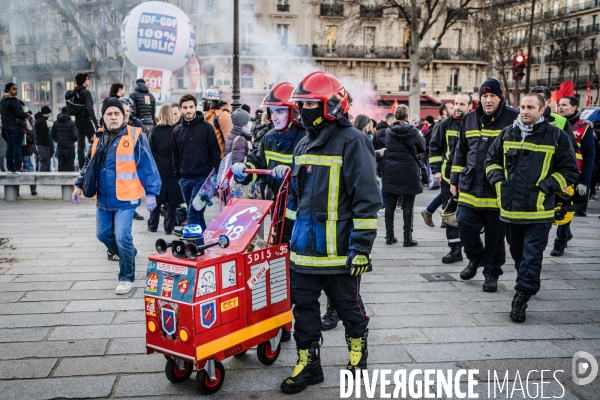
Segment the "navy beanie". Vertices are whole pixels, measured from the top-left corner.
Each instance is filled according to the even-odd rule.
[[[66,106],[63,106],[61,109],[61,113],[67,114],[68,112],[68,110]]]
[[[107,108],[112,106],[117,107],[120,109],[124,116],[124,108],[121,102],[117,99],[113,97],[110,97],[105,99],[103,103],[101,112],[102,116],[103,116]]]
[[[478,94],[480,98],[484,94],[491,93],[496,95],[504,101],[504,97],[502,92],[502,88],[500,82],[496,79],[492,78],[487,80],[481,85],[481,86]]]

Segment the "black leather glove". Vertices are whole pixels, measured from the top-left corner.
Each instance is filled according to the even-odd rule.
[[[547,196],[553,195],[555,191],[554,185],[548,184],[547,181],[543,180],[539,183],[539,186],[542,192]]]

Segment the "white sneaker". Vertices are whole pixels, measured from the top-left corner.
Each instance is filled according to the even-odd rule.
[[[377,213],[378,216],[381,217],[385,217],[385,208],[381,208],[383,209],[380,209]]]
[[[120,281],[115,291],[116,294],[121,295],[129,293],[133,288],[133,282],[125,281]]]

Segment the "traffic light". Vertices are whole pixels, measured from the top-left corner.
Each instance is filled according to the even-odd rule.
[[[513,80],[518,81],[522,80],[525,75],[525,71],[527,63],[527,56],[526,56],[522,54],[519,54],[513,57]]]

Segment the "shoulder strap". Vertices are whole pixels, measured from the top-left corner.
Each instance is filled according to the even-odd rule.
[[[215,114],[213,120],[213,124],[215,128],[216,129],[220,131],[220,127],[218,119],[219,116],[220,115],[215,112]]]

